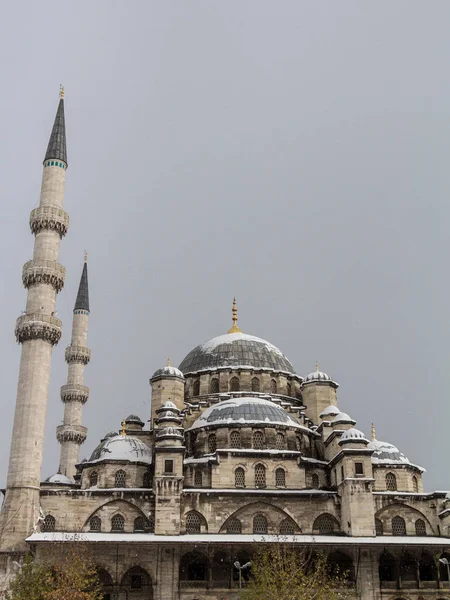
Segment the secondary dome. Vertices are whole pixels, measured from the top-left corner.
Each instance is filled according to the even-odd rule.
[[[369,449],[374,450],[372,457],[372,462],[382,464],[392,464],[405,463],[410,464],[409,459],[404,454],[399,451],[399,449],[392,444],[374,439],[370,441],[367,447]]]
[[[291,373],[295,373],[293,366],[278,348],[270,343],[260,338],[239,332],[234,332],[216,337],[194,348],[182,361],[179,368],[184,374],[222,367],[247,367],[257,369],[267,369]]]
[[[246,397],[223,401],[206,409],[200,417],[195,421],[190,430],[214,426],[226,426],[234,424],[264,424],[268,425],[273,424],[283,425],[298,428],[302,428],[284,409],[270,401],[257,398]]]
[[[133,462],[140,462],[150,464],[152,463],[152,458],[151,449],[146,444],[136,437],[125,435],[119,435],[108,438],[98,445],[92,454],[88,462],[112,461],[117,460]]]
[[[74,483],[74,480],[60,473],[58,473],[48,477],[45,481],[45,483],[63,484],[65,485]]]
[[[162,377],[167,378],[176,377],[184,379],[184,376],[181,370],[171,365],[167,365],[155,371],[151,378],[154,379],[158,377]]]

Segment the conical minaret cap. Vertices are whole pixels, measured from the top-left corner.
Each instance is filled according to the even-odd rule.
[[[64,161],[67,166],[66,136],[64,110],[64,93],[63,88],[61,88],[59,105],[57,111],[45,157],[44,162],[50,159],[54,159]]]
[[[89,312],[89,299],[88,280],[87,261],[85,261],[81,277],[77,296],[75,304],[74,311],[79,310],[84,310]]]

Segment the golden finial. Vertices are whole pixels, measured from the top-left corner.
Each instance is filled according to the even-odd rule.
[[[319,370],[319,364],[317,360],[316,361],[316,365],[315,369],[316,367],[316,372],[320,371]]]
[[[372,423],[371,432],[372,436],[372,440],[375,440],[376,439],[376,435],[374,423]]]
[[[228,333],[235,333],[242,332],[242,331],[237,325],[238,318],[237,315],[237,309],[236,300],[234,297],[233,301],[232,314],[232,318],[233,324]]]
[[[61,99],[64,99],[64,93],[65,95],[64,88],[64,87],[61,83],[60,88],[60,94],[59,94]]]
[[[86,250],[84,253],[84,262],[87,263],[88,261],[88,254]]]
[[[126,423],[124,419],[121,424],[122,426],[121,434],[122,436],[126,436],[126,431],[125,429]]]
[[[167,366],[169,366],[170,368],[171,364],[170,355],[169,357],[168,355],[167,362]]]

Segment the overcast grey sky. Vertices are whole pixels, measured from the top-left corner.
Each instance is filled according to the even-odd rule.
[[[43,477],[58,469],[59,449],[54,433],[64,414],[58,391],[67,375],[63,349],[70,343],[71,317],[85,249],[89,252],[91,311],[89,341],[93,358],[85,373],[91,393],[82,418],[90,432],[80,454],[87,457],[105,431],[118,428],[122,418],[132,412],[149,419],[149,376],[171,356],[175,365],[197,344],[229,329],[232,297],[237,296],[241,329],[280,346],[302,376],[314,369],[315,361],[339,383],[339,407],[353,416],[368,436],[372,419],[379,438],[396,444],[413,462],[427,467],[426,489],[448,489],[450,334],[449,296],[450,146],[450,3],[443,1],[226,1],[77,1],[9,2],[3,8],[0,48],[2,80],[0,100],[2,217],[0,225],[0,350],[2,362],[2,421],[0,482],[5,483],[20,354],[13,335],[15,319],[25,307],[26,294],[21,284],[21,265],[31,257],[34,240],[28,229],[29,214],[39,201],[42,163],[57,105],[59,83],[65,83],[69,166],[64,203],[72,224],[61,246],[60,262],[67,267],[66,285],[56,304],[64,325],[63,339],[54,351],[48,412]]]

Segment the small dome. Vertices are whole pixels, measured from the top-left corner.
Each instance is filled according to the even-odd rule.
[[[316,381],[331,381],[331,380],[330,376],[325,373],[321,371],[316,370],[305,377],[304,382],[305,383]]]
[[[162,377],[167,378],[176,377],[184,379],[183,372],[179,369],[175,367],[170,365],[166,365],[166,366],[156,370],[151,378],[152,380],[158,377]]]
[[[119,435],[118,432],[113,431],[109,431],[101,440],[101,442],[103,442],[107,439]]]
[[[132,414],[125,419],[125,423],[128,424],[136,423],[142,426],[144,425],[144,423],[140,418],[139,416]]]
[[[356,424],[356,421],[351,418],[348,414],[343,412],[339,412],[336,417],[334,417],[331,421],[331,422],[334,426],[334,424],[345,423]]]
[[[364,433],[357,429],[352,427],[344,432],[340,438],[340,442],[347,441],[364,441],[368,443],[368,441]]]
[[[216,337],[194,348],[184,359],[180,364],[180,368],[185,374],[203,370],[216,369],[222,367],[237,367],[261,369],[266,369],[291,373],[295,373],[292,365],[279,349],[270,343],[260,338],[239,332],[235,332]]]
[[[374,450],[372,457],[372,462],[380,464],[410,464],[409,459],[404,454],[399,451],[399,449],[392,444],[374,439],[370,441],[367,447],[369,449]]]
[[[136,437],[125,435],[116,435],[118,436],[108,438],[99,445],[93,452],[89,460],[89,463],[100,461],[110,461],[119,460],[133,462],[142,462],[148,464],[152,464],[152,455],[150,447]]]
[[[173,438],[184,439],[183,433],[178,429],[174,427],[164,427],[166,428],[161,429],[156,432],[156,437],[157,439],[166,438]]]
[[[65,485],[70,484],[74,484],[74,479],[70,478],[65,475],[58,473],[48,477],[45,481],[45,483],[63,484]]]
[[[335,406],[331,405],[326,408],[322,412],[319,416],[321,417],[319,418],[325,419],[329,417],[333,417],[337,416],[340,412],[338,408]]]
[[[282,408],[276,404],[270,401],[257,398],[246,397],[223,401],[206,409],[190,428],[192,430],[204,427],[219,426],[229,426],[235,424],[243,424],[268,425],[275,424],[298,428],[302,428],[299,424],[291,418],[289,414]]]
[[[178,410],[174,402],[173,402],[169,400],[162,405],[161,409],[175,410],[179,411]]]

